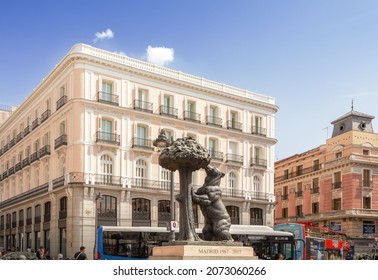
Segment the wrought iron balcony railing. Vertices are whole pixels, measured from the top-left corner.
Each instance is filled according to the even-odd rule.
[[[212,150],[209,150],[210,157],[214,160],[223,161],[224,156],[223,152],[216,151]]]
[[[222,119],[217,117],[211,116],[206,116],[206,124],[209,125],[215,126],[218,127],[222,127]]]
[[[119,106],[119,96],[114,94],[105,92],[99,91],[97,96],[98,98],[98,102],[106,103],[114,105]]]
[[[29,165],[30,165],[30,159],[31,158],[27,157],[23,159],[22,162],[22,166],[23,168]]]
[[[226,154],[225,162],[230,162],[234,163],[243,164],[243,156],[234,154],[227,153],[229,154]]]
[[[104,132],[98,131],[96,134],[96,142],[107,143],[107,144],[118,145],[119,147],[120,143],[120,136],[119,134]]]
[[[29,125],[25,127],[24,132],[24,136],[28,135],[30,132],[30,126]]]
[[[41,158],[47,155],[50,155],[50,145],[46,145],[42,147],[39,151],[39,158]]]
[[[18,142],[22,140],[24,134],[25,133],[21,132],[16,136],[16,142]]]
[[[200,123],[201,121],[200,119],[201,115],[197,113],[189,111],[184,111],[184,117],[183,115],[184,120],[192,121],[195,122]]]
[[[62,135],[55,139],[54,144],[54,149],[57,149],[62,146],[66,146],[67,144],[67,136],[66,134],[62,134]]]
[[[162,105],[160,107],[160,115],[166,116],[174,118],[178,118],[178,109]]]
[[[267,135],[267,131],[266,128],[263,128],[259,126],[252,126],[251,131],[252,134],[261,136],[265,136]]]
[[[34,153],[30,155],[30,164],[38,160],[39,160],[39,151],[38,151],[34,152]]]
[[[133,101],[133,109],[136,110],[151,113],[153,113],[153,103],[147,102],[141,100],[137,100],[137,99]]]
[[[338,189],[342,187],[342,182],[340,181],[338,182],[336,182],[332,183],[332,188],[334,189]]]
[[[242,124],[241,122],[237,122],[233,120],[229,120],[227,123],[227,129],[237,130],[238,131],[242,131]]]
[[[132,140],[131,147],[134,148],[140,148],[149,149],[153,150],[153,145],[152,140],[144,138],[133,137]]]
[[[267,167],[267,161],[266,159],[256,158],[251,158],[250,163],[251,166],[254,166]]]
[[[36,129],[39,125],[40,124],[40,120],[41,119],[37,118],[32,122],[32,130]]]
[[[46,110],[43,114],[42,112],[41,119],[41,123],[42,123],[47,120],[50,116],[51,114],[51,110],[47,109],[49,110]]]
[[[61,107],[67,103],[67,96],[65,95],[63,96],[56,101],[56,110],[60,109]]]

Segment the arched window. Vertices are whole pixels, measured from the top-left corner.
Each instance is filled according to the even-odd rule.
[[[260,178],[258,176],[254,176],[253,179],[253,197],[258,198],[261,194],[262,190],[261,189],[261,185]]]
[[[227,194],[232,196],[236,190],[236,186],[237,180],[236,176],[234,172],[230,172],[228,178],[228,182],[227,191],[226,189]]]
[[[100,159],[100,174],[101,174],[100,178],[100,182],[103,184],[112,184],[113,174],[113,160],[111,156],[106,154],[104,155],[102,155]]]
[[[138,187],[147,187],[147,166],[146,162],[142,159],[140,159],[136,161],[135,177],[136,179],[135,185]]]
[[[67,197],[65,196],[66,197],[62,197],[59,202],[59,219],[65,219],[67,216]]]
[[[109,195],[103,195],[102,198],[97,200],[97,206],[96,204],[97,209],[98,219],[98,225],[112,226],[116,226],[117,224],[117,198]]]
[[[262,209],[258,208],[250,208],[250,224],[253,225],[263,225],[263,213]]]
[[[149,226],[151,225],[150,204],[150,200],[142,198],[133,198],[132,201],[132,220],[133,218],[132,225],[135,226]]]
[[[239,218],[239,207],[235,206],[231,206],[233,205],[229,206],[226,206],[226,209],[229,215],[230,215],[232,225],[233,224],[238,224],[240,223]]]
[[[170,201],[168,200],[159,200],[158,203],[158,226],[164,226],[164,227],[168,226],[170,219]]]
[[[171,172],[170,170],[163,168],[161,168],[161,188],[165,190],[170,190]]]

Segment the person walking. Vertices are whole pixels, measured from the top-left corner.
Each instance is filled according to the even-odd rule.
[[[76,252],[74,256],[74,259],[77,260],[87,260],[87,256],[85,252],[85,249],[87,249],[83,246],[81,246],[80,249],[80,251]]]

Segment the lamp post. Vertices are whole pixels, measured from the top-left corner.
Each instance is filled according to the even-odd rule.
[[[174,171],[171,171],[170,174],[170,227],[169,225],[170,231],[170,240],[171,242],[175,241],[175,233],[173,228],[172,225],[175,219],[174,210]],[[158,137],[158,138],[153,141],[153,145],[159,149],[163,149],[169,146],[173,143],[173,137],[171,137],[170,142],[167,138],[164,130],[162,128],[161,130]]]
[[[96,254],[97,252],[98,234],[98,217],[97,202],[100,198],[101,201],[103,197],[101,192],[95,194],[95,228],[95,238],[93,252],[93,259],[96,260],[97,258]]]

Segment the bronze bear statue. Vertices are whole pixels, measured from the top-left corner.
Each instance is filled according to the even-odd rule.
[[[231,219],[221,198],[222,193],[220,187],[219,188],[221,178],[223,178],[225,174],[221,172],[216,168],[208,165],[205,169],[207,175],[203,186],[197,189],[197,191],[192,190],[192,199],[194,203],[199,205],[205,219],[205,224],[202,230],[204,240],[209,241],[234,241],[229,231],[231,224]]]

